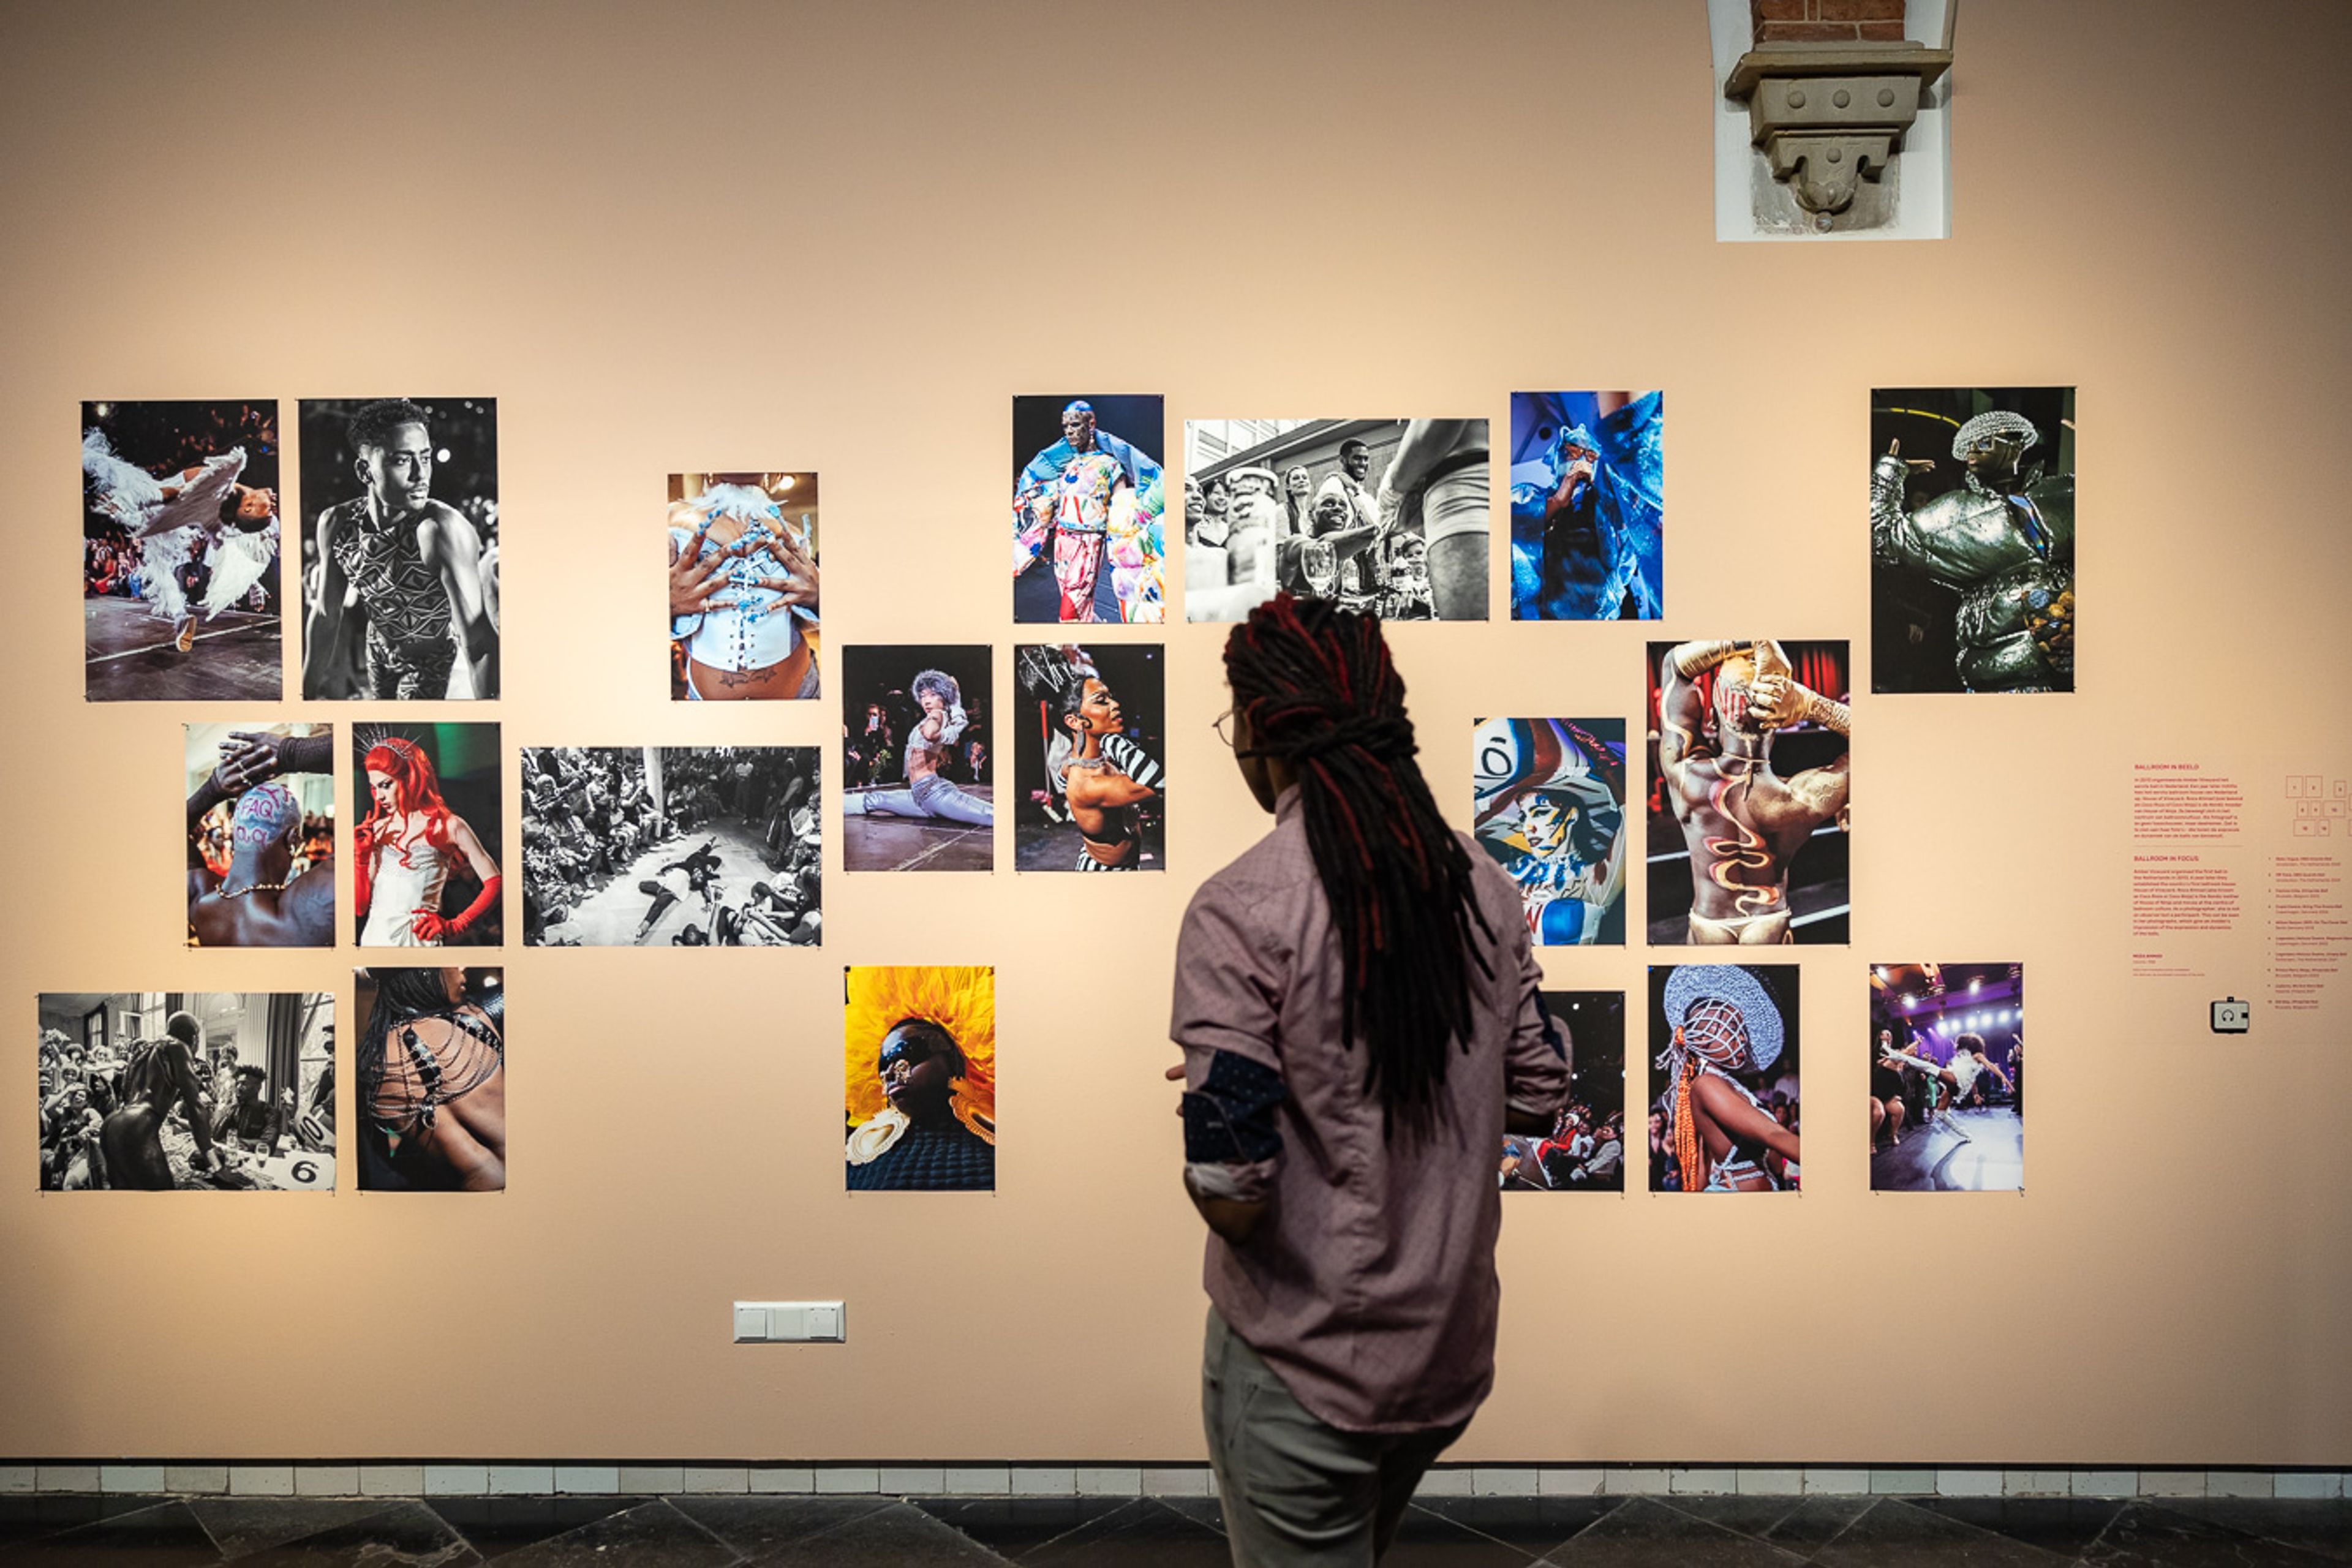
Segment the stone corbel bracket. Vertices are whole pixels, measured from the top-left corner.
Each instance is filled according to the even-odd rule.
[[[1774,178],[1784,184],[1823,231],[1852,204],[1862,181],[1878,181],[1916,118],[1921,96],[1952,64],[1951,51],[1905,43],[1764,45],[1741,57],[1727,79],[1725,96],[1748,104],[1753,144],[1764,151]]]

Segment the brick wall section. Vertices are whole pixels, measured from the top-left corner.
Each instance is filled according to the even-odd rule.
[[[1753,37],[1756,43],[1819,43],[1895,42],[1904,38],[1905,0],[1750,0]]]

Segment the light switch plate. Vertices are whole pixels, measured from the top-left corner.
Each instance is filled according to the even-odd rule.
[[[735,1302],[735,1342],[842,1342],[845,1338],[845,1304],[839,1301],[797,1302]]]

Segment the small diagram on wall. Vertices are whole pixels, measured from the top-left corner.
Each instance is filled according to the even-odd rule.
[[[548,747],[522,749],[524,940],[533,946],[814,946],[822,936],[820,749],[803,747]]]
[[[1848,815],[1849,650],[1845,641],[1720,640],[1648,645],[1648,710],[1655,755],[1648,822],[1647,940],[1656,945],[1837,944],[1849,941]]]
[[[1623,992],[1548,991],[1541,994],[1543,1004],[1569,1044],[1572,1069],[1568,1100],[1547,1136],[1505,1135],[1500,1176],[1502,1191],[1622,1192],[1624,1187],[1624,1061],[1625,1003]]]
[[[1478,721],[1473,736],[1474,831],[1480,844],[1518,887],[1532,940],[1542,945],[1623,945],[1623,891],[1632,837],[1625,820],[1625,724],[1622,719],[1488,719]]]
[[[96,401],[81,404],[85,664],[85,694],[88,700],[188,700],[277,701],[283,694],[278,405],[271,399],[215,401]]]
[[[1097,644],[1088,647],[1021,644],[1013,656],[1021,701],[1014,722],[1002,731],[1013,759],[1017,805],[1014,831],[1014,865],[1021,871],[1127,871],[1164,869],[1165,806],[1164,650],[1156,644]]]
[[[993,862],[993,746],[990,649],[985,644],[847,647],[842,656],[844,865],[846,870],[932,871],[992,869]]]
[[[382,398],[301,401],[301,565],[305,609],[302,695],[310,700],[394,700],[491,699],[499,695],[499,484],[496,400],[488,397]]]
[[[1486,419],[1227,420],[1186,422],[1186,618],[1191,621],[1237,621],[1281,590],[1394,620],[1486,620],[1490,486]]]
[[[1654,620],[1663,617],[1663,391],[1513,393],[1510,483],[1511,615],[1517,620]]]
[[[2074,691],[2076,607],[2074,510],[2074,389],[2042,388],[1882,389],[1871,394],[1872,689],[1877,693]]]
[[[334,1099],[335,998],[328,994],[46,993],[38,995],[37,1093],[41,1191],[175,1190],[333,1192],[337,1140]]]
[[[667,519],[668,563],[670,694],[674,700],[810,700],[819,696],[818,475],[812,472],[670,474]]]
[[[994,970],[984,966],[851,966],[845,970],[845,1184],[848,1191],[992,1191],[995,1184],[995,1097]]]
[[[334,744],[331,725],[309,722],[211,722],[184,728],[184,776],[187,838],[184,885],[187,906],[187,943],[204,947],[327,947],[336,941],[333,781]]]
[[[1649,973],[1649,1173],[1653,1192],[1745,1193],[1794,1191],[1800,1186],[1799,967],[1793,964],[1749,965],[1712,963],[1653,966]]]
[[[500,968],[400,967],[386,965],[358,971],[356,1013],[362,1021],[354,1058],[355,1112],[360,1136],[359,1191],[501,1192],[507,1185],[503,972]]]
[[[2021,963],[1926,963],[1874,965],[1870,973],[1871,1189],[1879,1192],[2022,1191],[2023,983]]]
[[[1162,454],[1165,449],[1163,399],[1158,395],[1088,395],[1016,396],[1013,401],[1013,618],[1019,623],[1118,623],[1160,625],[1165,618]]]
[[[497,946],[503,941],[499,727],[492,722],[355,725],[351,755],[352,768],[354,918],[359,946]]]

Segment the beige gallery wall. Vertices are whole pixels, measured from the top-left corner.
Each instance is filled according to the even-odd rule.
[[[1216,743],[1219,630],[1171,626],[1169,875],[845,877],[832,821],[821,952],[509,951],[512,1190],[483,1198],[163,1196],[35,1194],[32,997],[40,990],[334,988],[349,1004],[354,952],[186,952],[178,904],[180,724],[190,719],[394,717],[389,709],[82,703],[73,521],[80,398],[278,397],[491,394],[501,409],[505,696],[505,725],[508,844],[518,841],[512,749],[541,743],[833,742],[828,705],[681,706],[665,700],[659,532],[667,473],[716,466],[822,473],[827,642],[988,641],[1003,691],[1015,633],[1003,574],[1010,396],[1076,386],[1166,394],[1171,450],[1183,417],[1482,413],[1503,426],[1513,388],[1665,387],[1669,527],[1663,625],[1400,627],[1394,637],[1440,801],[1466,821],[1468,727],[1485,713],[1638,716],[1648,637],[1850,637],[1858,665],[1853,946],[1802,949],[1807,1191],[1760,1201],[1569,1196],[1509,1204],[1499,1389],[1459,1454],[1492,1459],[2337,1464],[2352,1460],[2352,1199],[2344,1183],[2347,994],[2225,1042],[2204,1030],[2207,994],[2263,995],[2261,923],[2210,947],[2210,984],[2129,978],[2130,763],[2189,759],[2253,780],[2352,766],[2344,741],[2347,141],[2336,87],[2352,17],[2340,5],[1968,0],[1952,114],[1954,237],[1939,244],[1723,246],[1712,239],[1708,41],[1697,0],[1422,5],[124,5],[15,7],[0,64],[0,465],[14,590],[0,626],[11,717],[0,808],[12,846],[0,989],[25,1051],[0,1078],[0,1455],[1194,1458],[1201,1231],[1181,1195],[1164,1026],[1174,929],[1191,889],[1261,829]],[[2005,700],[1867,694],[1866,393],[1878,384],[2079,386],[2083,675],[2074,696]],[[2024,1195],[1872,1196],[1861,1113],[1868,962],[2024,962],[2037,1070]],[[839,1189],[839,969],[844,963],[993,963],[1000,972],[1003,1141],[995,1194],[846,1196]],[[734,1348],[733,1298],[845,1299],[845,1346]],[[1548,953],[1553,984],[1641,990],[1645,949]]]

